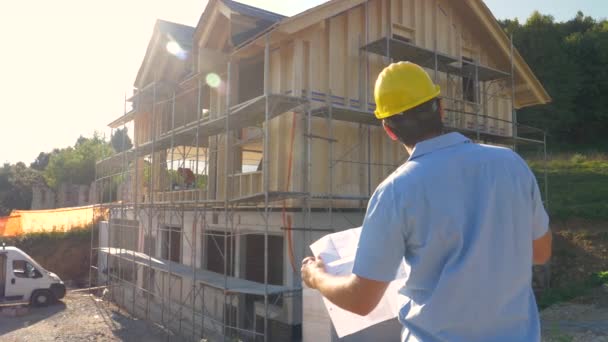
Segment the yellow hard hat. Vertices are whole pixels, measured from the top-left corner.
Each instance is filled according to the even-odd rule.
[[[423,68],[416,64],[408,62],[399,62],[390,64],[380,73],[375,84],[374,94],[376,105],[375,116],[379,119],[384,119],[408,110],[424,103],[436,97],[440,94],[440,87],[433,83],[429,75],[425,72]]]

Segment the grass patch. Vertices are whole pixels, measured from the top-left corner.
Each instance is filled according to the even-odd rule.
[[[537,302],[539,309],[544,309],[556,303],[569,301],[578,297],[588,295],[593,289],[608,283],[608,271],[598,272],[594,273],[584,281],[575,282],[556,288],[551,288],[547,289],[538,297]]]
[[[549,212],[553,220],[563,220],[576,217],[593,220],[608,220],[608,172],[608,155],[600,154],[583,154],[577,153],[554,156],[547,161],[547,168],[549,191],[548,202]],[[545,165],[543,160],[529,158],[528,163],[539,179],[539,184],[542,184]]]

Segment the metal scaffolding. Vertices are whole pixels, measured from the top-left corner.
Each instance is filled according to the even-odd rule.
[[[155,82],[135,91],[133,110],[125,112],[120,121],[124,128],[138,113],[150,113],[150,136],[142,138],[143,132],[136,132],[135,146],[98,163],[96,169],[97,204],[109,209],[109,221],[91,236],[91,285],[108,285],[112,301],[132,314],[164,326],[168,335],[187,340],[230,340],[261,341],[280,340],[271,310],[287,299],[291,301],[291,310],[302,306],[298,269],[294,269],[295,282],[291,285],[269,283],[269,238],[271,230],[280,231],[283,237],[301,231],[301,253],[306,254],[306,242],[311,242],[312,233],[335,231],[335,217],[348,220],[347,213],[364,214],[367,201],[373,192],[372,168],[389,169],[399,166],[372,162],[372,128],[378,125],[373,113],[375,105],[370,102],[370,54],[384,56],[386,64],[396,60],[411,60],[433,71],[435,80],[444,77],[449,81],[442,98],[454,106],[446,108],[445,130],[461,132],[477,141],[516,147],[521,144],[539,145],[546,157],[546,140],[544,132],[517,124],[514,100],[514,68],[508,73],[438,52],[436,48],[429,50],[393,37],[389,24],[387,36],[370,42],[368,2],[364,5],[366,21],[365,36],[360,49],[362,77],[361,84],[364,102],[356,104],[337,102],[330,88],[323,94],[308,90],[297,96],[272,93],[270,81],[270,31],[265,33],[263,95],[234,105],[231,94],[234,53],[226,63],[225,83],[226,100],[224,111],[216,116],[209,115],[205,94],[210,91],[203,74],[194,74],[179,84],[167,84],[155,77]],[[305,144],[303,169],[305,183],[301,191],[271,189],[269,152],[272,145],[270,126],[271,119],[294,112],[304,125],[302,140]],[[233,194],[237,168],[234,164],[234,149],[244,144],[234,132],[248,127],[259,127],[256,139],[262,142],[261,189],[247,194]],[[246,279],[233,259],[238,238],[255,234],[263,234],[263,277],[261,282]],[[338,194],[334,186],[335,168],[340,163],[366,170],[367,187],[365,195]],[[312,191],[313,141],[326,142],[328,151],[327,190],[319,194]],[[358,123],[357,142],[341,155],[335,154],[334,122]],[[513,121],[493,117],[482,108],[489,97],[503,95],[510,86]],[[301,227],[273,223],[272,217],[280,214],[282,201],[301,203],[297,210],[302,216]],[[238,229],[234,214],[242,211],[257,213],[261,220],[256,233]],[[205,240],[221,251],[222,268],[213,270],[205,269]],[[469,105],[450,86],[456,88],[463,76],[472,80],[474,98]],[[180,169],[194,169],[194,184],[175,185]],[[251,307],[247,307],[247,298],[263,298],[262,323],[257,319],[255,299]],[[313,120],[325,120],[328,136],[316,135],[312,128]],[[213,184],[219,176],[214,168],[223,154],[223,184]],[[323,213],[327,219],[325,226],[313,223],[313,214]],[[336,201],[351,201],[358,204],[347,209],[335,205]],[[492,83],[500,83],[503,90],[491,95],[488,90]],[[355,151],[359,152],[365,161],[348,158]],[[195,109],[185,105],[187,98],[194,99]],[[510,132],[499,130],[499,125],[512,127]],[[546,199],[547,185],[545,172],[544,181]],[[223,197],[217,198],[221,185]],[[537,138],[522,135],[537,134]],[[475,109],[468,112],[466,105]]]

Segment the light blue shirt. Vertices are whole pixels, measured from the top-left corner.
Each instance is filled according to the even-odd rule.
[[[537,307],[531,285],[533,251],[532,242],[547,233],[549,220],[542,203],[536,179],[524,161],[510,149],[476,144],[458,133],[450,133],[417,144],[409,160],[379,185],[369,202],[356,255],[353,273],[361,277],[386,282],[394,280],[397,269],[403,259],[410,268],[410,274],[400,291],[401,307],[398,320],[404,325],[402,341],[467,341],[540,341],[540,328]]]

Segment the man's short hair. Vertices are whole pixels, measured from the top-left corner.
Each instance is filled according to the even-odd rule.
[[[384,119],[384,123],[388,126],[402,143],[408,146],[414,146],[419,142],[442,133],[443,128],[443,124],[441,116],[441,105],[438,97],[433,99],[402,113]]]

